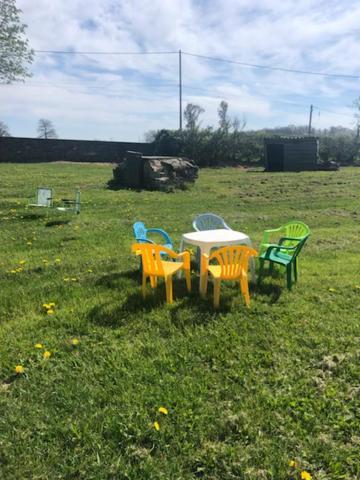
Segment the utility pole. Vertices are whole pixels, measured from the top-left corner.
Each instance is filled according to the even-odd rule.
[[[312,120],[313,108],[314,108],[312,104],[311,103],[310,108],[309,122],[308,133],[309,137],[311,134],[311,128]]]
[[[181,132],[182,130],[182,53],[180,48],[179,53],[179,128]]]

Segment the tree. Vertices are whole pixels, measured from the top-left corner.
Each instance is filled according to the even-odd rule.
[[[219,129],[225,133],[228,133],[231,126],[231,120],[228,115],[228,103],[224,100],[220,102],[220,104],[218,110],[217,109],[219,120]]]
[[[57,135],[54,127],[52,122],[50,120],[44,119],[40,119],[38,123],[38,126],[37,130],[38,134],[38,138],[49,139],[53,138],[51,139],[57,138]]]
[[[199,117],[205,110],[201,107],[199,105],[188,103],[184,111],[184,115],[186,122],[186,129],[190,130],[191,131],[195,131],[199,126],[198,121]]]
[[[0,137],[9,137],[10,135],[8,127],[4,122],[0,121]]]
[[[27,26],[21,22],[20,17],[21,10],[16,7],[15,0],[0,0],[0,83],[10,83],[16,80],[21,80],[31,75],[27,68],[33,60],[34,51],[29,48],[28,41],[24,34]]]

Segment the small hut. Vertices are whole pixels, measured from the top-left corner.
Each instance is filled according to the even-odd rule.
[[[276,137],[272,138],[264,138],[265,156],[265,167],[267,171],[292,171],[313,170],[317,170],[318,152],[318,140],[314,137]]]

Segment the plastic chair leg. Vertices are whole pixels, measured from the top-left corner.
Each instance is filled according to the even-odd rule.
[[[298,274],[298,270],[297,259],[296,257],[293,263],[294,265],[294,278],[295,282],[297,282]]]
[[[142,290],[143,298],[147,297],[146,296],[146,283],[147,279],[146,275],[143,274],[142,277]]]
[[[219,308],[220,296],[220,279],[214,279],[214,308]]]
[[[288,264],[286,268],[287,280],[287,286],[288,290],[291,290],[292,284],[292,269],[291,264],[292,263]]]
[[[240,280],[240,288],[245,300],[246,305],[249,306],[250,304],[250,298],[248,284],[248,279],[244,276],[242,276]]]
[[[185,271],[185,276],[187,288],[188,292],[191,292],[191,278],[190,271],[191,270],[187,269]]]
[[[207,293],[208,283],[208,272],[207,270],[204,272],[200,272],[200,294],[202,298],[205,298]]]
[[[166,297],[168,305],[173,303],[173,287],[172,276],[169,276],[165,278]]]

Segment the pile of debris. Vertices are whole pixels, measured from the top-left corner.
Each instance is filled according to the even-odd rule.
[[[127,151],[124,160],[116,166],[113,171],[113,179],[108,182],[109,187],[114,189],[125,188],[156,190],[169,192],[176,188],[184,189],[187,182],[194,182],[198,175],[198,168],[193,161],[183,157],[145,156],[138,152],[133,152]]]

